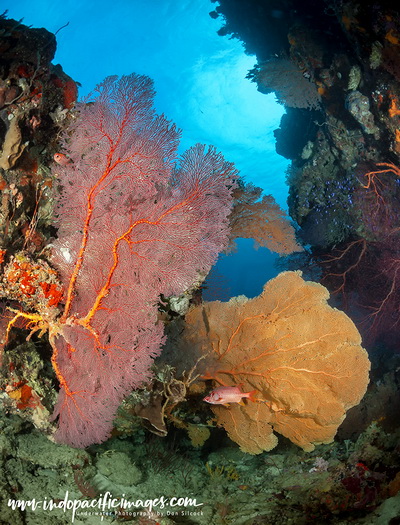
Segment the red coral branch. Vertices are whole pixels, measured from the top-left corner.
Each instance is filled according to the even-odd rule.
[[[400,178],[400,168],[391,163],[382,162],[377,164],[378,167],[382,167],[384,169],[369,172],[364,175],[367,179],[367,183],[362,185],[362,187],[370,191],[372,194],[375,201],[375,207],[372,213],[373,217],[381,219],[380,215],[384,216],[388,215],[390,206],[389,206],[385,199],[385,193],[391,193],[390,189],[385,181],[383,181],[381,175],[391,173]]]

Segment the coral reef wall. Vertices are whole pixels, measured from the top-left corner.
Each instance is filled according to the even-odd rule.
[[[362,331],[365,339],[372,343],[381,342],[395,350],[398,346],[399,300],[398,286],[400,245],[399,229],[400,137],[400,11],[393,2],[323,1],[319,2],[292,0],[281,2],[258,0],[243,2],[232,0],[220,0],[211,14],[215,18],[220,17],[223,23],[220,33],[241,39],[247,52],[256,55],[257,63],[248,76],[262,93],[275,92],[278,101],[287,108],[279,129],[275,131],[277,152],[292,161],[287,174],[289,189],[289,213],[299,226],[299,235],[304,243],[310,247],[311,263],[319,268],[323,284],[335,295],[337,304],[346,309]]]
[[[46,243],[43,235],[50,237],[49,225],[50,209],[49,197],[52,181],[48,167],[55,152],[58,134],[68,120],[70,109],[77,96],[77,87],[74,81],[62,71],[61,66],[51,64],[56,48],[56,37],[46,30],[29,28],[18,21],[7,19],[2,15],[0,21],[0,187],[1,194],[0,215],[0,248],[3,252],[12,246],[14,252],[18,249],[26,249],[31,253],[39,251]]]

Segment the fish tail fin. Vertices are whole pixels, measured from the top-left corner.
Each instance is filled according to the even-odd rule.
[[[253,390],[249,392],[248,391],[248,396],[247,396],[250,401],[254,402],[258,401],[256,395],[258,392],[258,390]]]

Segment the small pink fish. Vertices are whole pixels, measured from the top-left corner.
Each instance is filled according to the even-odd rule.
[[[53,157],[54,161],[63,166],[65,166],[71,163],[72,162],[65,154],[59,153],[55,153]]]
[[[243,398],[247,398],[252,401],[256,401],[255,395],[258,390],[254,390],[249,392],[242,392],[238,386],[222,386],[215,389],[208,394],[208,395],[202,400],[211,404],[221,404],[225,406],[229,406],[229,403],[235,403],[244,404],[242,400]]]

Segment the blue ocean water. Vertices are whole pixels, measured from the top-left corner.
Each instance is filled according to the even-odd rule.
[[[275,153],[273,130],[277,128],[284,109],[276,103],[274,95],[264,95],[258,92],[255,85],[245,78],[247,73],[255,64],[255,57],[245,55],[242,44],[238,41],[216,35],[222,23],[208,16],[214,5],[208,0],[187,1],[163,0],[154,3],[147,0],[116,0],[111,5],[106,1],[38,0],[33,10],[29,0],[20,0],[5,5],[11,18],[24,19],[24,24],[45,28],[57,35],[58,47],[54,63],[60,63],[66,73],[81,84],[80,97],[87,94],[108,75],[120,75],[134,72],[150,76],[154,81],[157,92],[156,107],[183,130],[180,149],[183,151],[197,142],[215,145],[228,160],[235,163],[245,181],[263,188],[266,193],[272,194],[282,207],[286,207],[287,188],[285,184],[285,172],[288,162]],[[254,251],[252,241],[240,240],[236,254],[221,257],[214,270],[214,274],[223,276],[232,295],[245,294],[251,296],[259,294],[263,284],[276,273],[273,267],[276,257],[265,248]]]

